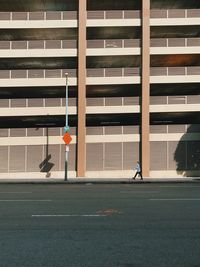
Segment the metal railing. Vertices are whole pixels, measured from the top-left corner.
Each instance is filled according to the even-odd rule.
[[[110,10],[108,11],[88,11],[87,14],[87,19],[122,19],[139,19],[141,16],[141,11],[139,10]]]
[[[75,40],[32,40],[30,41],[0,41],[0,49],[72,49],[77,48],[77,41]]]
[[[151,18],[192,18],[194,17],[199,18],[200,16],[200,9],[174,9],[164,10],[160,10],[154,9],[156,10],[151,10],[150,15]]]
[[[32,40],[28,41],[0,41],[0,50],[11,49],[40,49],[77,49],[78,45],[77,40]],[[91,49],[106,48],[137,48],[141,46],[141,39],[108,39],[104,40],[87,40],[87,48]],[[151,47],[183,47],[200,46],[200,38],[154,38],[150,40]]]
[[[56,11],[49,11],[47,12],[0,12],[0,20],[28,20],[32,21],[43,20],[77,20],[78,16],[78,12],[76,11],[60,11],[62,12]]]
[[[25,70],[0,70],[0,79],[15,79],[22,78],[20,79],[37,78],[64,78],[66,72],[73,78],[77,77],[77,69],[33,69]],[[140,76],[140,67],[136,68],[97,68],[87,69],[87,77],[121,77]],[[189,66],[187,67],[150,67],[150,76],[166,76],[187,75],[200,75],[200,66]]]
[[[78,11],[50,11],[42,12],[38,12],[0,12],[0,20],[33,20],[31,21],[38,20],[78,20]],[[87,11],[87,19],[115,19],[141,19],[141,11],[139,10],[94,10],[92,11]],[[156,9],[150,11],[150,17],[153,18],[194,18],[192,17],[199,18],[200,16],[200,9],[178,9],[160,10]]]

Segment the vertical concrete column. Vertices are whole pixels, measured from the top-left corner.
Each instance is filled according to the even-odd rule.
[[[150,161],[150,144],[149,140],[150,128],[149,124],[150,122],[149,106],[150,94],[150,0],[142,0],[142,78],[142,95],[141,118],[141,126],[142,130],[141,135],[141,159],[143,176],[145,177],[149,177]]]
[[[78,24],[78,122],[77,145],[77,176],[80,177],[84,177],[85,175],[86,163],[86,21],[87,19],[86,0],[79,0]]]

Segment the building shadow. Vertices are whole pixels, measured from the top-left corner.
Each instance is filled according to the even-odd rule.
[[[46,178],[49,178],[51,175],[50,170],[51,172],[51,170],[55,164],[51,162],[50,163],[51,155],[50,153],[49,155],[49,135],[48,128],[46,128],[46,136],[47,140],[45,154],[45,159],[39,164],[40,172],[45,172],[46,174]]]
[[[200,124],[193,124],[188,127],[187,131],[182,137],[178,143],[178,144],[174,153],[174,159],[176,163],[176,168],[177,174],[181,175],[184,177],[199,177],[200,175]]]

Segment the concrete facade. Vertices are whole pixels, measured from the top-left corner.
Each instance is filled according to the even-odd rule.
[[[69,117],[70,132],[73,138],[69,154],[69,177],[103,178],[110,177],[132,177],[134,165],[140,160],[144,177],[179,177],[198,176],[200,172],[200,28],[200,1],[169,0],[165,1],[151,0],[124,1],[72,0],[24,1],[3,1],[0,10],[0,163],[0,178],[64,178],[65,147],[62,138],[65,121],[65,98],[66,82],[65,73],[68,73]]]

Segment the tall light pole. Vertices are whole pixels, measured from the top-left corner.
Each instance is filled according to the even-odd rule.
[[[64,131],[67,132],[69,131],[68,118],[68,73],[65,73],[66,81],[66,120],[65,124]],[[64,180],[67,181],[68,177],[68,161],[69,145],[67,144],[65,144],[65,173]]]

